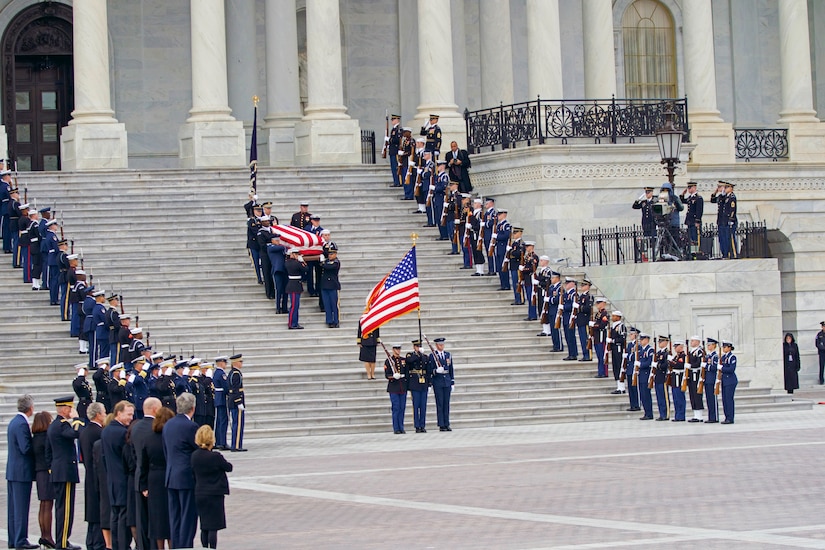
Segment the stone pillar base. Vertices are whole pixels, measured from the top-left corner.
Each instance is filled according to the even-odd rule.
[[[296,165],[295,154],[295,126],[289,126],[287,127],[275,127],[267,128],[268,136],[269,166],[289,167]]]
[[[428,113],[440,114],[438,125],[442,130],[442,153],[450,150],[450,141],[456,141],[460,149],[466,149],[466,125],[463,116],[458,113],[449,113],[439,112],[437,108],[431,111],[419,112],[411,122],[412,134],[414,138],[418,138],[421,127],[429,123]]]
[[[821,163],[825,162],[825,124],[818,122],[790,122],[786,124],[788,131],[789,158],[791,162],[812,163]]]
[[[294,161],[296,165],[353,164],[361,164],[360,128],[357,120],[351,119],[341,120],[304,120],[296,124],[294,131]]]
[[[724,122],[690,122],[691,142],[696,144],[696,148],[692,152],[690,162],[698,164],[706,165],[725,164],[731,164],[735,162],[735,134],[731,124]]]
[[[246,137],[242,121],[230,120],[228,121],[194,122],[188,122],[182,125],[179,131],[179,158],[181,168],[197,168],[238,167],[247,165],[245,141]]]
[[[62,128],[61,139],[61,171],[78,171],[108,169],[124,169],[128,167],[127,134],[124,123],[93,123],[71,124]]]

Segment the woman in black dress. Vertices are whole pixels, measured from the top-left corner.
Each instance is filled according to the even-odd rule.
[[[136,422],[132,421],[127,430],[124,448],[122,454],[124,469],[127,475],[127,488],[126,525],[130,529],[133,540],[137,541],[136,515],[137,501],[136,491],[132,490],[135,486],[136,459],[134,446],[131,440],[131,431]]]
[[[41,533],[39,544],[46,548],[55,548],[55,543],[52,536],[52,516],[53,502],[55,498],[54,489],[50,479],[49,468],[46,457],[47,430],[52,421],[52,417],[48,411],[42,411],[35,414],[32,423],[32,445],[34,450],[37,494],[39,502],[39,509],[38,516]]]
[[[175,415],[170,408],[162,407],[155,416],[152,426],[152,434],[146,443],[139,458],[141,462],[141,475],[138,483],[141,491],[148,501],[149,539],[155,541],[157,549],[171,548],[171,533],[168,510],[167,491],[165,485],[165,479],[166,461],[163,449],[162,432],[165,423]]]
[[[798,373],[801,367],[798,345],[795,342],[793,334],[789,332],[785,336],[783,346],[784,378],[784,386],[788,394],[793,394],[794,390],[799,388],[799,384]]]
[[[377,328],[366,336],[362,335],[360,322],[359,321],[357,337],[357,342],[359,349],[359,360],[364,363],[367,374],[367,379],[371,380],[375,379],[374,374],[376,366],[376,356],[378,343],[380,342],[380,334]]]
[[[225,529],[226,525],[224,501],[225,495],[230,494],[226,472],[232,472],[233,466],[218,452],[212,450],[215,443],[215,436],[211,427],[206,425],[199,428],[195,437],[195,441],[199,448],[194,451],[191,457],[191,462],[195,480],[195,502],[201,526],[201,543],[204,548],[217,548],[217,530]]]

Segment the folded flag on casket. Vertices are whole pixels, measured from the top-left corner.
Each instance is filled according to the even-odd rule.
[[[419,308],[420,304],[418,280],[417,274],[416,249],[414,245],[397,266],[375,286],[367,297],[366,310],[360,320],[362,334],[368,334],[391,320],[404,315]]]

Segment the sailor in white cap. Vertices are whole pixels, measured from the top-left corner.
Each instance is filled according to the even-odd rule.
[[[720,359],[719,366],[721,373],[721,389],[723,408],[725,419],[720,423],[725,424],[734,424],[734,396],[738,380],[736,373],[737,362],[737,358],[733,353],[735,347],[731,341],[722,341],[722,355]]]
[[[694,417],[688,421],[694,423],[703,422],[703,412],[704,408],[702,392],[699,388],[700,382],[705,366],[705,354],[700,337],[696,335],[690,337],[687,353],[688,379],[687,384],[689,392],[690,404]]]
[[[686,408],[685,389],[683,382],[686,382],[685,377],[686,354],[683,341],[673,341],[673,354],[668,357],[668,367],[670,371],[671,391],[674,410],[674,417],[672,421],[677,422],[681,422],[685,421]]]
[[[288,250],[288,257],[285,262],[285,267],[288,279],[285,289],[289,299],[288,329],[304,329],[299,323],[300,296],[303,291],[303,285],[302,280],[307,275],[308,268],[301,255],[300,251],[297,247],[293,247]]]

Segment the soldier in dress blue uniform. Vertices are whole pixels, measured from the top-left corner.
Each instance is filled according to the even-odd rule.
[[[704,202],[703,197],[697,193],[697,183],[694,181],[689,181],[684,192],[682,194],[682,201],[686,208],[686,213],[684,223],[687,228],[692,245],[699,245],[699,240],[703,214]]]
[[[592,319],[588,323],[592,336],[592,346],[597,359],[597,378],[607,378],[607,371],[605,363],[605,354],[609,353],[609,349],[623,351],[625,347],[618,344],[611,333],[611,316],[606,307],[607,304],[605,299],[602,297],[595,299],[596,311]],[[615,364],[615,353],[612,358]]]
[[[476,197],[473,201],[473,208],[472,215],[468,217],[467,223],[470,225],[465,227],[465,231],[470,231],[469,239],[469,243],[471,247],[472,259],[472,263],[475,268],[475,273],[471,276],[484,276],[485,254],[483,238],[484,228],[484,210],[482,206],[482,199]]]
[[[718,372],[719,356],[717,349],[718,345],[718,341],[712,338],[707,338],[707,345],[706,368],[704,390],[708,408],[708,419],[705,423],[719,423],[718,408],[718,402],[714,390]]]
[[[426,197],[427,191],[423,177],[424,168],[429,154],[425,152],[425,138],[417,138],[415,144],[415,149],[413,157],[415,164],[415,172],[411,169],[410,178],[413,188],[413,196],[417,203],[417,210],[411,211],[414,213],[426,213]]]
[[[231,369],[228,376],[226,396],[227,408],[231,415],[231,433],[230,450],[233,452],[244,452],[248,449],[243,448],[243,436],[245,420],[245,399],[242,370],[243,362],[243,358],[242,354],[235,354],[230,357]]]
[[[257,238],[258,233],[261,226],[257,218],[262,217],[263,208],[259,205],[253,205],[248,212],[249,216],[247,220],[247,247],[255,271],[258,284],[264,283],[260,257],[261,251]]]
[[[427,223],[422,227],[436,227],[436,215],[440,216],[441,212],[435,213],[433,206],[433,200],[435,189],[436,165],[431,151],[424,151],[423,158],[420,193],[424,201],[425,212],[427,216]]]
[[[644,413],[640,420],[653,420],[652,400],[648,382],[654,357],[654,350],[649,344],[651,336],[645,333],[639,333],[640,345],[637,357],[634,351],[634,368],[638,370],[638,381],[637,386],[639,397]]]
[[[444,350],[445,343],[446,339],[442,337],[434,339],[436,346],[435,353],[431,353],[429,357],[429,368],[431,372],[431,382],[434,390],[437,413],[437,419],[440,431],[452,431],[450,424],[450,399],[452,390],[454,387],[454,372],[453,363],[450,352]]]
[[[101,355],[102,345],[99,339],[106,338],[108,344],[108,335],[105,331],[104,321],[105,311],[105,291],[101,289],[92,292],[92,304],[91,308],[87,310],[87,303],[84,301],[84,310],[87,314],[86,320],[88,325],[89,357],[90,370],[94,365],[96,360],[103,357],[109,357],[108,352],[105,356]]]
[[[610,316],[610,323],[608,347],[610,351],[613,365],[613,372],[617,385],[617,389],[610,393],[615,394],[620,394],[626,392],[627,383],[621,381],[621,374],[623,354],[627,337],[627,328],[623,320],[623,315],[621,311],[615,310]],[[601,371],[606,375],[606,364]],[[625,366],[625,374],[627,377],[627,363]]]
[[[59,249],[59,239],[55,231],[57,227],[57,220],[52,219],[43,224],[43,220],[41,220],[41,258],[45,268],[43,280],[43,288],[50,290],[50,305],[58,305],[58,300],[57,287],[58,283],[57,256]]]
[[[429,119],[429,123],[421,127],[420,135],[426,136],[426,141],[425,150],[434,153],[434,159],[437,159],[440,153],[442,142],[442,131],[438,125],[439,115],[437,114],[430,114]]]
[[[568,348],[568,356],[562,359],[566,361],[577,360],[578,356],[575,329],[570,327],[570,321],[574,310],[574,306],[577,302],[576,285],[576,280],[568,276],[565,280],[565,288],[560,305],[563,313],[562,318],[562,327]]]
[[[215,364],[215,368],[213,376],[213,382],[215,394],[214,400],[216,417],[215,426],[215,433],[216,441],[215,448],[221,450],[228,450],[226,435],[227,435],[228,422],[227,405],[228,383],[226,369],[228,360],[228,356],[219,356],[214,359]]]
[[[300,296],[303,291],[302,280],[307,271],[307,266],[302,257],[298,248],[294,247],[289,249],[289,257],[285,263],[288,280],[285,290],[289,297],[288,329],[304,329],[299,323]]]
[[[19,206],[20,216],[18,220],[18,225],[11,228],[17,235],[17,240],[18,246],[15,254],[18,266],[25,270],[28,253],[28,244],[24,243],[22,239],[26,233],[29,225],[30,206],[27,202]],[[29,281],[25,281],[25,274],[24,276],[24,282],[31,282]]]
[[[711,196],[711,203],[717,204],[717,226],[721,258],[736,258],[737,248],[735,240],[735,231],[737,223],[737,215],[736,198],[733,192],[734,184],[719,179],[717,189]]]
[[[96,302],[92,312],[92,323],[95,328],[96,358],[106,357],[110,357],[109,336],[109,330],[107,326],[107,314],[108,310],[106,297],[102,290],[99,290],[101,296],[95,296]]]
[[[582,350],[582,361],[586,362],[592,360],[590,352],[587,348],[588,335],[587,330],[593,315],[593,309],[594,299],[590,292],[592,284],[588,279],[583,279],[580,286],[580,291],[577,302],[578,305],[575,323],[579,338],[579,342]],[[614,364],[614,372],[618,366]]]
[[[269,243],[266,247],[265,252],[268,256],[271,267],[271,276],[274,282],[276,307],[276,314],[284,314],[288,313],[288,307],[286,289],[287,281],[288,281],[285,264],[286,260],[286,253],[288,248],[281,243],[279,233],[273,232]]]
[[[722,341],[722,355],[719,362],[719,368],[721,371],[721,389],[723,408],[725,419],[721,424],[734,424],[734,395],[738,381],[735,371],[737,366],[737,358],[733,353],[735,348],[732,342],[726,341]]]
[[[146,358],[142,356],[135,358],[132,362],[132,370],[127,377],[127,393],[130,397],[130,401],[135,405],[135,418],[139,419],[143,418],[143,406],[144,402],[149,396],[149,389],[147,381],[148,373],[145,369],[146,365]]]
[[[300,203],[299,207],[299,211],[292,215],[290,223],[291,226],[299,228],[303,230],[307,230],[311,224],[311,218],[312,214],[308,211],[309,202],[305,201]]]
[[[79,339],[79,352],[82,353],[87,350],[87,343],[80,339],[82,332],[81,307],[86,295],[86,275],[84,270],[79,269],[74,271],[75,280],[72,284],[69,301],[70,313],[70,336]]]
[[[76,372],[76,376],[72,383],[73,390],[78,398],[78,403],[77,410],[79,418],[83,420],[87,420],[86,410],[93,400],[92,389],[86,378],[87,370],[87,366],[85,362],[75,366]]]
[[[498,221],[497,211],[495,207],[495,198],[486,196],[484,208],[484,214],[482,218],[483,226],[483,237],[484,253],[487,257],[487,262],[488,268],[487,275],[492,276],[497,273],[496,264],[496,255],[489,253],[493,234],[496,233],[496,229]]]
[[[306,260],[308,270],[305,278],[307,285],[307,290],[310,297],[320,297],[320,278],[321,276],[320,259],[312,259],[313,257]],[[320,238],[323,228],[320,224],[321,217],[316,214],[310,217],[311,223],[307,230]]]
[[[111,412],[112,404],[108,392],[108,383],[110,380],[109,368],[110,370],[110,362],[109,358],[102,358],[97,361],[95,366],[96,370],[92,376],[96,392],[95,401],[101,403],[104,407],[107,413]]]
[[[692,336],[689,341],[687,353],[687,365],[689,365],[689,371],[688,386],[690,403],[694,416],[689,422],[702,422],[704,408],[702,395],[698,390],[699,383],[703,369],[706,365],[705,353],[700,340],[699,336]]]
[[[514,291],[514,301],[510,305],[523,305],[523,301],[521,291],[518,284],[519,278],[521,259],[524,252],[524,244],[522,240],[523,228],[521,227],[512,226],[511,230],[512,240],[510,244],[505,248],[506,254],[504,263],[509,275],[510,280],[508,286]]]
[[[510,223],[507,219],[508,211],[505,209],[498,209],[497,214],[498,220],[492,235],[492,241],[495,245],[495,264],[496,272],[499,275],[500,285],[499,291],[511,290],[510,284],[509,273],[504,267],[504,263],[510,242],[512,227]]]
[[[384,366],[385,377],[388,381],[387,388],[391,404],[393,429],[395,434],[402,434],[406,433],[404,429],[404,421],[406,404],[407,384],[407,370],[405,359],[400,355],[402,346],[399,344],[392,346],[392,355],[386,358]]]
[[[328,328],[339,328],[339,302],[338,293],[341,288],[339,280],[340,261],[337,258],[337,246],[332,242],[329,247],[325,247],[325,259],[322,264],[322,275],[320,283],[320,290],[324,305],[325,318]]]
[[[524,248],[522,254],[522,262],[519,268],[521,275],[523,288],[528,312],[525,321],[533,321],[538,320],[537,303],[537,296],[534,302],[534,295],[538,282],[535,275],[539,260],[539,257],[534,253],[535,241],[524,241]]]
[[[624,356],[622,357],[625,367],[626,379],[631,381],[626,383],[630,406],[626,411],[633,412],[641,410],[640,405],[639,396],[638,379],[635,386],[633,383],[634,361],[636,356],[637,342],[639,331],[633,326],[628,329],[627,343],[624,349]]]
[[[9,222],[8,226],[11,240],[12,267],[17,268],[21,267],[19,251],[19,223],[22,213],[20,208],[21,204],[19,198],[19,190],[13,187],[9,191],[10,200],[9,201]]]
[[[129,392],[127,388],[127,376],[124,363],[119,363],[111,367],[112,375],[107,384],[108,394],[113,407],[120,401],[131,401]]]
[[[654,377],[654,386],[656,395],[658,411],[659,415],[656,420],[659,421],[665,421],[669,419],[670,404],[668,391],[665,385],[667,379],[668,367],[668,363],[670,354],[669,347],[669,338],[661,335],[658,339],[658,347],[654,356],[654,366],[655,370]],[[643,381],[639,379],[639,385]]]
[[[642,195],[635,200],[631,208],[641,210],[642,215],[641,222],[644,236],[649,237],[654,237],[656,233],[655,223],[653,215],[653,205],[654,201],[653,196],[654,187],[645,187]]]
[[[396,157],[397,167],[394,171],[395,176],[400,184],[403,188],[404,194],[403,200],[411,200],[413,197],[413,182],[404,183],[408,181],[406,177],[414,146],[414,141],[411,135],[413,129],[409,127],[404,127],[400,129],[401,135]]]
[[[10,191],[12,187],[11,178],[11,172],[5,169],[0,172],[0,233],[2,233],[2,243],[4,253],[12,254],[11,241],[10,210]]]
[[[448,223],[441,224],[442,216],[445,209],[445,196],[451,183],[446,170],[446,161],[441,160],[437,162],[437,174],[436,174],[431,202],[434,219],[437,223],[439,232],[439,236],[441,240],[446,240],[451,236],[451,232],[448,233]],[[449,221],[449,214],[447,217]]]
[[[60,289],[59,298],[62,321],[71,321],[71,310],[70,301],[72,285],[77,281],[75,274],[79,257],[77,254],[66,254],[62,251],[58,259],[58,264],[60,271],[59,285]]]
[[[118,338],[122,324],[120,320],[119,310],[120,304],[120,296],[113,293],[107,299],[109,307],[105,310],[104,319],[104,326],[106,330],[107,354],[114,364],[119,362],[118,351],[119,345]]]
[[[329,256],[330,249],[334,248],[337,253],[338,248],[335,242],[332,241],[331,237],[331,233],[329,229],[325,229],[321,231],[322,247],[322,251],[320,260],[322,264]],[[322,293],[319,297],[319,308],[321,312],[325,311]]]
[[[397,157],[401,143],[401,139],[403,134],[403,129],[400,124],[401,120],[401,116],[393,113],[391,116],[392,127],[388,136],[385,137],[385,144],[390,162],[390,167],[392,172],[393,182],[393,187],[399,187],[401,184],[398,172],[398,162]]]
[[[815,340],[815,345],[817,349],[819,361],[819,376],[818,381],[820,386],[825,383],[825,321],[820,322],[821,329],[817,334]]]
[[[170,359],[166,359],[160,366],[160,373],[155,384],[156,392],[163,406],[176,412],[174,373],[174,361]]]
[[[406,354],[405,360],[407,372],[407,381],[412,400],[414,426],[417,433],[426,433],[426,410],[428,394],[428,389],[431,383],[431,379],[432,373],[429,367],[429,362],[426,356],[421,352],[421,340],[412,340],[413,351]]]
[[[79,550],[80,546],[73,545],[69,540],[72,530],[74,515],[75,493],[76,485],[79,481],[78,460],[76,442],[82,422],[73,406],[73,396],[69,395],[55,399],[57,415],[47,431],[46,458],[55,492],[55,539],[57,548]]]
[[[68,241],[64,239],[59,239],[57,245],[57,250],[50,257],[54,264],[53,268],[50,272],[51,281],[50,282],[50,305],[60,305],[62,302],[62,293],[65,286],[65,273],[68,269],[67,250],[68,252]]]
[[[273,271],[270,258],[267,253],[267,247],[271,242],[273,232],[271,226],[271,220],[269,216],[263,215],[259,220],[260,227],[256,236],[259,248],[259,256],[261,264],[261,269],[265,294],[268,299],[276,299],[276,294],[273,276]]]
[[[456,228],[457,218],[460,218],[460,213],[462,198],[457,188],[457,183],[453,182],[449,182],[449,184],[439,221],[439,231],[443,231],[443,236],[440,234],[438,241],[451,241],[451,251],[448,255],[459,255],[458,245],[453,237]]]
[[[681,390],[683,380],[686,361],[686,355],[683,342],[673,342],[673,353],[668,359],[668,368],[671,369],[670,376],[671,388],[674,411],[674,417],[672,421],[677,422],[681,422],[685,421],[686,405],[685,393]]]

